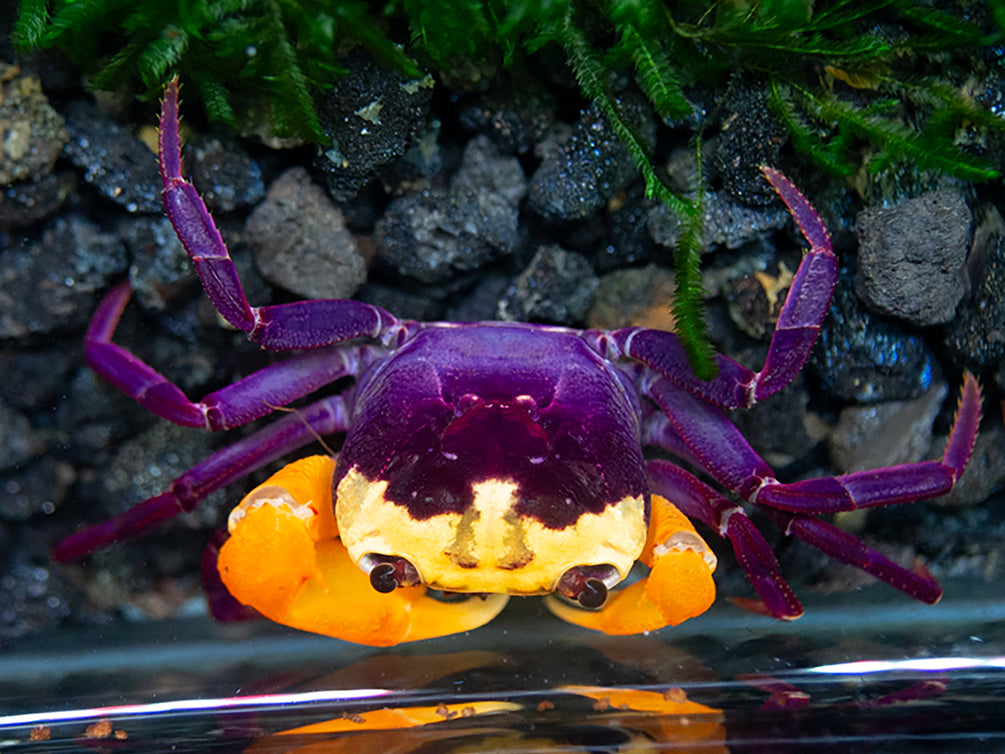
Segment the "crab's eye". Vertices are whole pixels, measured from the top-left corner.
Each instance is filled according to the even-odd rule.
[[[414,586],[420,582],[418,573],[414,566],[405,558],[398,556],[388,556],[373,554],[368,554],[361,559],[360,564],[364,570],[368,570],[371,584],[376,591],[382,593],[389,593],[401,586]]]
[[[616,584],[621,579],[617,570],[613,565],[606,565],[578,566],[571,568],[564,573],[556,587],[557,592],[568,599],[577,601],[582,607],[593,609],[601,607],[606,600],[609,586]]]

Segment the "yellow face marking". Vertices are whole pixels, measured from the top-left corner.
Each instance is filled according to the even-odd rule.
[[[583,514],[575,524],[560,530],[549,529],[536,520],[521,516],[516,511],[518,486],[506,479],[492,479],[472,486],[474,501],[468,512],[443,514],[422,520],[413,519],[405,508],[385,499],[387,482],[373,482],[352,468],[338,485],[336,511],[341,539],[355,563],[368,554],[404,557],[415,567],[426,586],[446,591],[534,595],[552,592],[564,572],[576,566],[610,564],[624,579],[645,545],[647,531],[642,497],[630,497],[608,506],[600,514]]]

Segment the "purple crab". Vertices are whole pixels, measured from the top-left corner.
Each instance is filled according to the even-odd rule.
[[[757,373],[718,355],[718,376],[707,383],[693,375],[679,340],[670,332],[639,328],[599,331],[511,322],[403,322],[376,306],[352,300],[313,300],[258,308],[249,305],[223,239],[194,187],[181,176],[177,79],[169,84],[162,104],[159,147],[164,207],[209,296],[224,319],[265,349],[297,353],[196,401],[111,339],[131,292],[124,282],[102,301],[86,336],[86,358],[95,371],[155,414],[178,424],[218,431],[244,425],[340,379],[355,378],[343,392],[314,401],[205,459],[169,485],[165,492],[57,544],[56,558],[76,559],[123,537],[141,535],[220,488],[326,435],[345,435],[338,457],[313,456],[291,463],[250,493],[233,511],[216,567],[233,597],[279,623],[369,645],[389,645],[469,630],[492,620],[511,595],[548,595],[548,608],[566,621],[614,634],[639,633],[673,625],[704,612],[713,602],[715,557],[688,519],[699,520],[729,540],[766,613],[785,619],[798,618],[803,607],[779,571],[778,560],[737,499],[768,513],[784,531],[928,604],[939,600],[942,588],[925,568],[904,569],[818,515],[934,497],[946,493],[965,470],[980,420],[981,393],[974,377],[966,373],[954,425],[942,459],[791,483],[780,483],[731,422],[725,410],[749,407],[787,386],[807,360],[832,296],[838,267],[827,230],[810,204],[782,173],[766,166],[762,172],[789,209],[809,244],[779,317],[764,366]],[[667,459],[646,459],[647,445],[678,457],[716,481],[723,493]],[[617,590],[637,560],[650,568],[649,576]]]

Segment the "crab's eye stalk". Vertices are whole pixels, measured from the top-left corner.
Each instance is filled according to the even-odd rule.
[[[571,600],[577,601],[582,607],[590,609],[600,608],[607,599],[608,587],[617,583],[620,579],[617,569],[610,565],[600,565],[598,566],[577,566],[566,571],[557,584],[556,591],[563,596]]]
[[[375,555],[365,555],[361,562],[365,569],[369,569],[369,576],[372,587],[379,593],[389,593],[402,586],[414,586],[420,582],[418,573],[414,566],[404,557]]]

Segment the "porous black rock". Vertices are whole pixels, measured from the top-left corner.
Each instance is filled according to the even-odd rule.
[[[972,217],[967,201],[958,191],[940,190],[927,193],[917,198],[905,200],[892,207],[871,207],[862,211],[857,218],[857,232],[860,244],[855,289],[860,298],[873,310],[903,319],[922,327],[944,323],[952,319],[965,290],[964,265],[970,245]]]
[[[853,273],[845,268],[839,276],[833,299],[823,325],[818,343],[811,354],[810,367],[819,379],[823,390],[835,398],[863,403],[891,400],[903,400],[918,397],[930,387],[933,378],[934,356],[924,339],[893,320],[885,319],[866,310],[855,294],[853,288]]]

